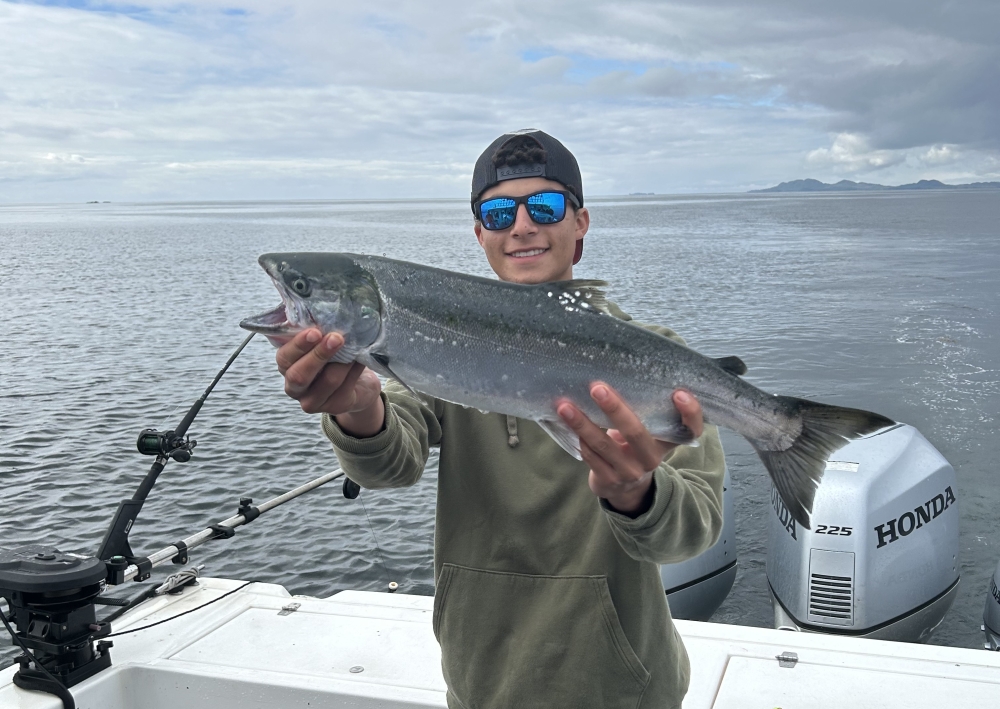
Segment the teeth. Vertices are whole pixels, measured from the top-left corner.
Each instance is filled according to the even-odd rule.
[[[547,249],[540,248],[530,250],[513,252],[511,255],[516,258],[521,258],[528,257],[544,253]]]

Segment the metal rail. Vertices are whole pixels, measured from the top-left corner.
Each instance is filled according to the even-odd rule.
[[[308,482],[263,503],[255,508],[259,514],[265,513],[305,493],[343,476],[344,472],[338,469]],[[219,537],[220,528],[234,529],[248,523],[247,517],[243,514],[238,514],[224,520],[217,525],[205,529],[181,540],[185,552],[206,542]],[[183,550],[175,545],[171,545],[147,556],[153,567],[160,565],[172,559]],[[138,565],[130,564],[124,572],[124,581],[129,581],[135,578],[139,573]],[[257,515],[253,515],[249,521],[256,519]]]

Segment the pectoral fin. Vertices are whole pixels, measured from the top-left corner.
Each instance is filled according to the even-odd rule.
[[[560,419],[543,419],[537,421],[538,425],[563,449],[572,456],[578,460],[582,460],[580,449],[579,436]]]
[[[401,379],[392,370],[389,365],[389,358],[383,354],[375,353],[370,353],[363,358],[363,362],[368,368],[385,377],[393,379],[404,387],[408,391],[419,399],[419,395],[414,391]]]

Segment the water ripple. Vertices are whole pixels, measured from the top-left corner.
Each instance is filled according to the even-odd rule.
[[[998,305],[1000,194],[922,195],[593,199],[592,226],[577,276],[609,279],[613,298],[640,320],[670,324],[706,355],[740,355],[750,366],[749,380],[768,390],[877,410],[917,426],[957,466],[961,498],[963,583],[956,604],[934,642],[978,648],[983,596],[998,555],[996,460],[1000,455],[995,429],[1000,413]],[[152,462],[135,452],[135,437],[143,427],[173,428],[240,341],[239,319],[277,303],[277,296],[255,261],[265,251],[312,250],[383,254],[491,276],[474,236],[464,201],[308,202],[28,206],[0,207],[0,297],[8,314],[0,353],[0,537],[5,545],[39,542],[94,553],[118,500],[129,496]],[[262,501],[328,471],[337,463],[317,424],[282,393],[269,344],[253,341],[214,392],[190,432],[199,442],[191,462],[169,464],[130,535],[136,551],[148,553],[234,513],[241,494]],[[292,592],[324,596],[344,588],[382,590],[391,578],[406,592],[431,593],[436,453],[423,480],[412,489],[362,492],[371,527],[360,502],[344,499],[335,483],[275,510],[228,541],[211,543],[194,552],[208,573],[282,583]],[[725,622],[770,626],[764,568],[770,484],[758,459],[742,438],[725,434],[727,457],[733,476],[740,568],[736,586],[715,619]]]

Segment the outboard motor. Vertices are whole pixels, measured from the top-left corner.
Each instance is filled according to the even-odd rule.
[[[989,650],[1000,651],[1000,563],[992,577],[984,611],[984,622],[982,629],[986,636],[985,648]]]
[[[737,560],[734,536],[735,530],[733,503],[728,467],[725,472],[723,492],[723,528],[718,541],[710,548],[698,556],[679,563],[661,565],[661,575],[672,617],[687,620],[708,620],[724,601],[733,586],[737,571]]]
[[[773,513],[769,526],[769,548],[766,569],[777,628],[910,641],[925,641],[942,620],[958,592],[959,513],[954,469],[914,427],[899,423],[854,441],[832,454],[815,497],[810,530],[803,529],[791,517],[776,491],[772,490]]]

